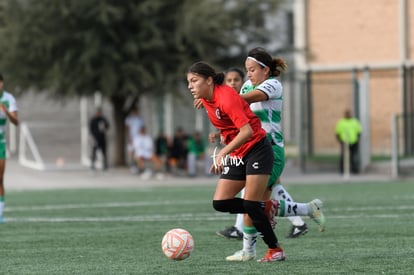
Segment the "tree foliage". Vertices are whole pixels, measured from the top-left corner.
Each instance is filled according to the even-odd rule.
[[[123,132],[123,119],[126,114],[122,107],[128,97],[136,97],[149,92],[154,94],[172,90],[164,87],[174,87],[176,83],[184,78],[185,68],[197,60],[205,60],[215,65],[226,67],[239,64],[246,51],[246,46],[254,43],[263,44],[270,38],[264,27],[265,14],[276,7],[279,1],[275,0],[199,0],[58,0],[2,0],[0,7],[0,52],[0,68],[7,76],[9,89],[16,87],[22,90],[30,88],[39,91],[46,91],[54,96],[88,95],[99,91],[113,103],[114,117],[118,127],[117,132]]]

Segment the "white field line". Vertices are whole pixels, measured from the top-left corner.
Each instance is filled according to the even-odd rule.
[[[114,202],[108,203],[74,204],[62,204],[50,205],[32,206],[28,206],[6,207],[5,211],[13,212],[24,211],[52,210],[77,209],[103,208],[123,208],[132,207],[149,206],[172,205],[193,205],[200,204],[200,201],[194,201],[161,201],[139,202]],[[211,203],[207,201],[205,203]]]
[[[356,207],[336,208],[326,208],[331,212],[352,212],[371,211],[380,211],[399,210],[410,210],[414,209],[414,204],[413,205],[409,205],[389,206],[376,206],[360,207]]]
[[[204,213],[199,213],[197,214],[163,215],[144,215],[116,217],[55,217],[43,218],[41,217],[37,218],[31,217],[11,218],[7,218],[7,222],[19,223],[36,222],[54,223],[73,222],[151,222],[182,221],[211,221],[234,220],[234,216],[232,215]],[[405,215],[391,214],[368,215],[370,219],[391,219],[412,218],[414,217],[414,213],[403,214]],[[327,220],[340,219],[356,219],[367,218],[367,215],[362,214],[360,215],[348,215],[329,216]]]
[[[111,216],[105,217],[21,217],[15,218],[10,215],[5,216],[8,222],[47,222],[51,223],[60,222],[143,222],[184,221],[209,221],[234,220],[234,215],[224,214],[226,213],[190,213],[170,214],[166,215],[160,214],[155,214],[139,215],[115,217]],[[117,202],[107,203],[85,204],[75,204],[53,205],[31,206],[9,207],[4,210],[11,213],[16,212],[34,212],[41,213],[45,211],[49,211],[71,209],[110,208],[121,208],[151,206],[185,205],[210,204],[210,201],[188,200],[184,201],[161,201],[139,202]],[[337,213],[337,215],[327,215],[327,219],[347,219],[372,218],[385,219],[410,218],[414,217],[414,212],[406,213],[382,214],[383,211],[387,211],[410,210],[414,209],[414,205],[402,205],[398,206],[380,206],[336,208],[328,208],[330,213]],[[378,214],[367,214],[366,211],[378,211]],[[276,219],[285,219],[279,217]]]
[[[181,201],[159,201],[137,202],[120,202],[102,203],[80,204],[60,204],[50,205],[30,206],[26,206],[6,207],[5,212],[12,212],[37,211],[41,210],[48,211],[71,209],[79,209],[102,208],[126,208],[130,207],[151,206],[158,206],[162,205],[166,206],[171,205],[194,205],[207,204],[211,205],[211,201],[189,200]],[[414,204],[412,205],[386,206],[351,207],[341,208],[325,208],[330,212],[355,212],[372,211],[407,210],[414,210]]]

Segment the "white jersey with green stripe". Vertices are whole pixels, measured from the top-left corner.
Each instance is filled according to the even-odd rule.
[[[281,125],[282,113],[283,88],[280,82],[276,78],[271,77],[260,84],[254,87],[249,79],[243,85],[240,91],[240,94],[245,94],[251,91],[255,90],[259,90],[265,93],[268,97],[268,101],[255,102],[250,104],[251,110],[258,116],[261,121],[263,129],[267,132],[268,136],[273,142],[275,144],[281,147],[284,147],[284,143],[282,129]]]
[[[17,111],[17,107],[15,98],[9,93],[3,90],[0,96],[0,104],[4,104],[9,112],[13,112]],[[1,144],[6,142],[5,135],[7,123],[7,116],[4,112],[0,111],[0,140]]]

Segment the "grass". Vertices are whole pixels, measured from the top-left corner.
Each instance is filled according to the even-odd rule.
[[[216,213],[211,206],[211,199],[214,187],[208,186],[178,187],[161,187],[157,188],[31,191],[10,191],[7,196],[7,208],[5,213],[8,223],[0,225],[0,274],[7,274],[358,274],[412,274],[414,258],[414,183],[406,181],[393,182],[333,184],[307,184],[285,186],[297,201],[308,201],[318,196],[325,202],[325,212],[328,221],[326,233],[318,233],[316,224],[305,217],[311,232],[297,239],[285,238],[290,226],[287,219],[279,219],[276,232],[287,256],[286,262],[270,263],[247,262],[243,263],[229,263],[223,259],[241,248],[242,242],[220,238],[215,235],[216,231],[234,223],[235,215]],[[161,239],[165,232],[176,227],[184,228],[191,232],[195,241],[195,249],[189,259],[179,262],[168,260],[161,252]],[[260,240],[258,244],[258,257],[265,253],[265,244]]]

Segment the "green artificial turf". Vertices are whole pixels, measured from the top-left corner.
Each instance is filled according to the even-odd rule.
[[[286,218],[278,219],[276,233],[287,257],[285,262],[259,263],[255,261],[240,263],[226,262],[225,257],[242,248],[242,241],[229,240],[216,236],[216,231],[234,224],[235,215],[214,212],[211,202],[214,187],[209,186],[79,190],[27,191],[9,191],[6,198],[5,224],[0,224],[0,274],[239,274],[412,274],[414,267],[414,183],[405,181],[393,182],[325,184],[294,184],[286,187],[296,201],[305,202],[317,197],[324,201],[324,212],[327,218],[327,228],[325,233],[318,232],[316,224],[308,218],[304,218],[310,229],[308,234],[296,239],[285,238],[291,226]],[[178,262],[167,259],[161,252],[161,240],[165,232],[173,228],[184,228],[192,234],[195,242],[195,249],[188,259]],[[258,257],[264,256],[266,247],[260,239],[257,246]]]

